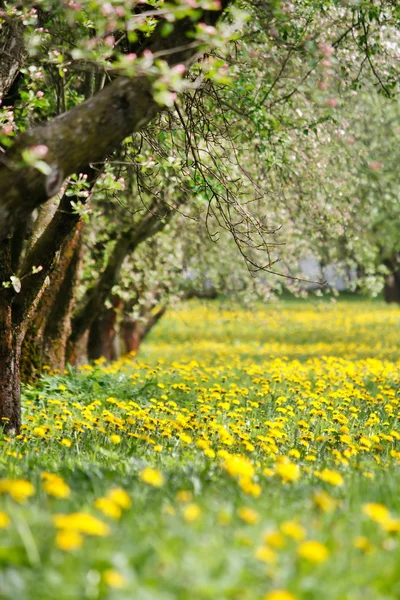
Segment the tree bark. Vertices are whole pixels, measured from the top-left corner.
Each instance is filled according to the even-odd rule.
[[[384,298],[387,303],[396,303],[400,304],[400,271],[396,271],[389,274],[386,279],[384,287]]]
[[[81,171],[89,164],[101,161],[121,144],[125,137],[144,128],[155,115],[163,109],[154,101],[152,90],[152,83],[148,77],[138,76],[131,79],[126,77],[118,78],[88,100],[43,125],[38,126],[20,135],[13,146],[2,159],[0,170],[0,239],[4,238],[29,216],[32,211],[57,193],[66,177]],[[153,52],[166,52],[165,59],[170,66],[189,61],[196,55],[198,48],[193,46],[188,36],[195,29],[195,24],[189,19],[183,19],[175,24],[173,35],[164,38],[162,24],[157,27],[149,42],[147,49]],[[21,167],[22,154],[23,150],[40,144],[47,146],[48,150],[45,160],[51,168],[50,175],[44,175],[35,168],[26,164]],[[222,0],[220,10],[202,12],[202,21],[213,25],[231,0]]]
[[[0,287],[0,332],[0,426],[7,432],[19,432],[21,423],[20,390],[20,377],[19,364],[21,343],[18,329],[14,327],[12,316],[12,304],[13,290],[2,286],[3,282],[10,284],[12,256],[12,249],[11,240],[7,239],[0,243]]]
[[[82,229],[76,231],[71,243],[69,243],[68,253],[72,252],[72,256],[68,263],[65,274],[51,311],[46,321],[46,325],[43,334],[43,346],[42,359],[45,363],[50,365],[52,369],[57,369],[61,371],[65,368],[67,343],[71,330],[71,317],[73,308],[75,304],[75,292],[80,276],[80,267],[82,259]]]
[[[122,328],[123,339],[126,353],[137,353],[143,341],[153,328],[166,312],[166,306],[163,306],[154,312],[147,312],[147,314],[141,315],[141,319],[134,319],[125,313]]]
[[[117,323],[118,313],[122,306],[122,299],[117,295],[113,295],[111,299],[112,306],[109,308],[104,307],[100,313],[94,320],[90,328],[88,343],[88,359],[91,361],[104,357],[108,362],[118,358],[116,350]]]
[[[7,17],[3,22],[0,28],[0,101],[4,98],[11,87],[19,72],[22,64],[26,55],[23,40],[24,27],[21,21],[16,18]]]

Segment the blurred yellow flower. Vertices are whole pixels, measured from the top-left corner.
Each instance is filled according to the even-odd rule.
[[[71,492],[70,488],[62,478],[55,474],[45,472],[41,472],[41,477],[43,481],[43,488],[46,493],[52,496],[59,498],[67,498],[70,496]]]
[[[297,600],[295,596],[289,592],[285,590],[279,589],[275,590],[270,591],[265,597],[264,595],[264,600]]]
[[[364,514],[376,522],[381,523],[390,519],[390,513],[389,509],[385,506],[381,504],[377,503],[368,503],[363,505],[362,510]]]
[[[306,534],[306,530],[296,521],[292,520],[289,520],[282,523],[280,528],[283,534],[290,537],[296,541],[300,541],[305,538]]]
[[[9,479],[2,479],[0,482],[0,493],[8,493],[16,502],[23,503],[30,497],[35,493],[35,489],[33,485],[28,481],[21,479],[17,479],[13,480]]]
[[[317,477],[323,481],[330,484],[334,486],[341,486],[344,484],[344,480],[342,476],[339,472],[333,470],[327,469],[325,469],[320,472],[315,473]]]
[[[155,487],[162,487],[164,484],[164,478],[161,472],[156,469],[149,467],[145,467],[140,474],[140,479],[144,482]]]
[[[67,551],[73,550],[77,549],[81,547],[83,542],[83,538],[81,534],[77,531],[73,530],[62,530],[57,533],[56,540],[56,545],[61,549]]]
[[[117,434],[113,434],[110,436],[110,440],[113,444],[117,445],[121,443],[121,437]]]
[[[106,497],[102,497],[95,500],[94,505],[97,509],[101,511],[106,516],[115,519],[120,519],[122,512],[121,507],[114,502],[111,498]]]
[[[122,574],[114,570],[110,569],[103,572],[103,579],[107,585],[113,588],[120,589],[124,588],[127,582],[125,578]]]
[[[7,514],[1,511],[0,512],[0,529],[3,529],[8,527],[10,523],[10,520]]]
[[[107,497],[109,498],[122,509],[127,509],[131,507],[132,503],[131,499],[127,492],[120,488],[113,488],[107,493]]]
[[[98,536],[107,536],[110,532],[110,527],[95,517],[87,513],[77,512],[78,513],[64,514],[57,514],[53,516],[53,521],[56,528],[60,529],[77,531],[87,535]]]
[[[241,519],[245,522],[249,524],[255,524],[259,522],[260,518],[259,514],[254,510],[248,507],[242,507],[238,510],[238,514]]]
[[[319,563],[323,562],[327,560],[329,556],[329,552],[325,545],[318,541],[313,540],[309,540],[301,543],[298,547],[297,552],[299,556],[311,562]]]
[[[300,470],[299,466],[294,463],[290,462],[285,462],[283,463],[278,463],[276,466],[276,473],[280,476],[283,483],[292,482],[297,481],[300,477]]]
[[[200,517],[201,513],[200,507],[197,505],[193,503],[186,505],[183,510],[183,517],[186,521],[191,522],[195,521]]]

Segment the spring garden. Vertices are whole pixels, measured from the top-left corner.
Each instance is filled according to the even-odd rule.
[[[311,301],[259,306],[252,312],[218,303],[188,303],[164,318],[144,345],[138,358],[132,355],[108,365],[102,360],[65,373],[47,373],[36,387],[26,387],[23,397],[24,424],[19,436],[2,440],[0,493],[1,561],[0,597],[24,600],[86,598],[278,600],[310,599],[398,599],[400,512],[398,491],[400,472],[398,309],[376,301]]]
[[[0,0],[0,600],[398,600],[400,596],[400,436],[399,413],[400,357],[400,108],[400,2],[391,0]]]

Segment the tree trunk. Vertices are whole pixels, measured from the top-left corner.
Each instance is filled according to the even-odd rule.
[[[389,274],[386,279],[384,287],[384,298],[387,303],[396,303],[400,304],[400,271],[396,271]]]
[[[119,296],[115,295],[111,299],[112,303],[112,307],[108,308],[104,307],[103,311],[95,318],[90,328],[88,343],[88,360],[96,360],[103,357],[108,361],[117,359],[116,345],[118,312],[122,306],[122,301]]]
[[[81,172],[87,165],[100,162],[121,144],[126,137],[144,128],[163,108],[153,99],[153,83],[149,77],[141,75],[132,78],[119,77],[99,92],[81,104],[51,120],[19,135],[14,144],[6,153],[0,166],[0,239],[6,237],[38,207],[58,192],[65,178],[72,174]],[[165,51],[165,60],[171,66],[192,61],[200,48],[187,42],[196,25],[191,19],[183,19],[175,23],[173,35],[165,37],[161,21],[142,49],[154,52]],[[46,162],[51,166],[51,173],[45,176],[35,168],[26,164],[21,167],[22,154],[25,149],[39,144],[47,146]],[[203,11],[202,20],[211,26],[215,23],[231,0],[222,0],[220,10]]]
[[[65,274],[54,302],[50,313],[47,319],[43,334],[43,341],[42,360],[53,369],[57,369],[61,371],[65,368],[67,343],[71,330],[71,316],[73,308],[75,304],[75,291],[77,287],[80,275],[80,269],[82,258],[82,230],[81,228],[75,232],[72,240],[68,244],[68,248],[66,252],[68,259],[68,253],[72,251],[72,257],[68,262]]]
[[[20,352],[20,345],[19,330],[13,325],[12,310],[12,302],[14,294],[12,287],[4,287],[3,283],[10,286],[10,277],[12,273],[12,248],[11,239],[0,242],[0,426],[7,432],[19,432],[21,423],[20,388],[20,372],[19,368]]]
[[[21,21],[17,18],[7,17],[0,29],[0,102],[5,96],[12,85],[19,72],[26,53],[24,48],[23,39],[24,27]]]
[[[83,222],[80,221],[74,233],[68,236],[61,248],[59,262],[51,277],[51,284],[46,289],[41,298],[37,308],[35,316],[27,331],[22,347],[21,362],[21,375],[22,381],[32,381],[41,371],[43,366],[47,365],[54,369],[63,369],[65,362],[65,352],[66,340],[70,332],[70,317],[73,304],[73,289],[71,289],[71,276],[75,275],[75,282],[77,273],[77,266],[76,261],[80,262],[80,252]]]
[[[122,326],[122,334],[126,353],[137,353],[142,343],[152,329],[162,317],[165,314],[166,306],[162,306],[155,311],[151,310],[142,312],[140,319],[133,319],[129,314],[125,313]]]

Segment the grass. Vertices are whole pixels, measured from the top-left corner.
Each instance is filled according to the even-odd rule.
[[[48,374],[37,388],[25,388],[23,432],[19,439],[3,439],[0,462],[0,598],[24,600],[110,599],[165,600],[392,600],[400,598],[400,509],[399,342],[399,309],[376,302],[339,302],[286,303],[261,307],[252,312],[224,308],[218,303],[191,303],[166,316],[144,346],[139,359],[130,357],[108,366],[102,363],[65,374]]]

